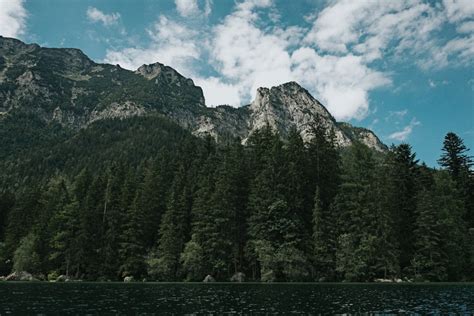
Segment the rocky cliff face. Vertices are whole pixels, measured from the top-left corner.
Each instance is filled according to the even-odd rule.
[[[0,37],[0,117],[18,112],[30,112],[47,121],[56,121],[67,127],[75,129],[87,127],[90,123],[108,118],[125,118],[138,115],[163,115],[199,136],[210,135],[218,140],[227,135],[239,136],[244,142],[256,130],[268,124],[284,136],[295,126],[307,141],[311,136],[311,125],[322,124],[325,128],[334,130],[338,144],[346,147],[356,140],[360,141],[377,150],[384,150],[385,147],[371,131],[353,127],[345,123],[337,123],[325,107],[294,81],[272,88],[259,88],[255,99],[251,104],[238,108],[224,106],[207,109],[201,88],[194,85],[192,80],[184,77],[172,68],[159,63],[142,66],[134,72],[123,69],[119,65],[97,64],[77,49],[65,49],[43,48],[34,44],[29,45],[15,39]]]

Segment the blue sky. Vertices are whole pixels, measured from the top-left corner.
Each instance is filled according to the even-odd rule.
[[[235,106],[251,103],[257,87],[277,85],[292,80],[297,81],[322,102],[337,119],[372,129],[387,144],[409,142],[421,160],[435,167],[445,133],[452,131],[462,137],[468,147],[474,148],[474,0],[409,1],[283,0],[94,0],[23,0],[0,0],[0,34],[51,47],[78,47],[95,61],[119,64],[126,69],[135,69],[143,63],[161,62],[171,66],[203,87],[207,105],[228,104]]]

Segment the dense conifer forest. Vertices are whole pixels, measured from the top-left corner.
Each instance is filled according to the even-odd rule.
[[[217,145],[211,138],[201,140],[161,117],[140,117],[101,121],[73,136],[66,130],[24,117],[3,120],[0,134],[2,138],[0,188],[0,276],[15,271],[27,271],[45,279],[62,274],[74,279],[112,281],[132,275],[136,280],[171,281],[202,281],[207,274],[219,281],[227,281],[238,272],[244,273],[247,280],[274,281],[372,281],[379,279],[426,281],[474,281],[474,179],[471,159],[462,139],[453,133],[448,133],[440,143],[439,170],[419,163],[409,144],[393,146],[383,154],[358,143],[344,149],[337,148],[332,133],[315,125],[313,140],[305,144],[295,129],[283,140],[268,127],[253,134],[244,145],[231,137]]]

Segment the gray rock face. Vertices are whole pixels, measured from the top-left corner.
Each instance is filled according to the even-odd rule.
[[[211,275],[207,275],[204,279],[203,282],[215,282],[215,280]]]
[[[245,280],[245,274],[241,272],[238,272],[234,274],[230,279],[231,282],[244,282]]]
[[[18,272],[14,272],[9,275],[4,279],[7,281],[33,281],[37,280],[33,277],[33,275],[25,271],[22,271]]]
[[[238,108],[228,106],[206,107],[202,89],[170,67],[157,63],[142,66],[133,72],[122,68],[118,65],[96,64],[78,49],[65,49],[43,48],[35,44],[26,44],[18,40],[0,36],[0,120],[10,113],[21,111],[33,113],[45,121],[54,121],[73,129],[85,128],[91,123],[109,118],[121,119],[142,115],[163,115],[199,136],[210,135],[218,141],[222,138],[230,135],[240,137],[244,143],[253,132],[267,125],[285,137],[293,126],[297,128],[306,142],[312,138],[311,127],[315,124],[323,125],[325,129],[334,131],[338,145],[342,147],[348,146],[355,141],[359,141],[374,149],[381,151],[386,149],[374,133],[366,129],[357,128],[345,123],[338,123],[321,103],[295,82],[290,82],[271,88],[259,88],[252,103]]]
[[[320,102],[312,97],[310,93],[295,82],[290,82],[271,88],[259,88],[254,101],[249,105],[237,109],[226,106],[220,106],[214,109],[210,109],[210,113],[201,116],[191,125],[194,135],[210,135],[218,140],[220,136],[229,134],[240,137],[245,142],[251,134],[267,125],[284,137],[288,134],[291,128],[295,127],[299,130],[304,141],[309,141],[313,136],[312,131],[313,125],[322,125],[327,131],[332,130],[335,135],[337,144],[342,147],[347,147],[355,141],[359,141],[379,151],[383,151],[387,148],[377,137],[374,133],[366,129],[356,128],[346,123],[338,123],[334,118]]]
[[[69,278],[65,275],[59,275],[56,280],[56,282],[69,282]]]

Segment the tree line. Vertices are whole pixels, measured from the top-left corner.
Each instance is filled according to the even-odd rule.
[[[209,274],[219,281],[227,281],[238,272],[244,273],[249,280],[274,281],[373,281],[377,279],[405,279],[417,281],[474,281],[474,179],[471,159],[462,139],[453,133],[446,134],[439,161],[441,168],[437,170],[420,163],[409,144],[393,145],[386,153],[379,153],[358,142],[343,150],[337,147],[333,133],[315,125],[312,139],[306,144],[294,128],[284,140],[268,126],[256,132],[242,145],[238,138],[217,144],[211,139],[163,146],[134,163],[118,157],[102,168],[85,167],[74,175],[58,171],[45,182],[33,182],[13,192],[4,188],[0,198],[0,271],[4,274],[14,271],[26,271],[43,276],[64,274],[74,278],[88,280],[120,280],[127,276],[142,279],[162,281],[201,281]]]

